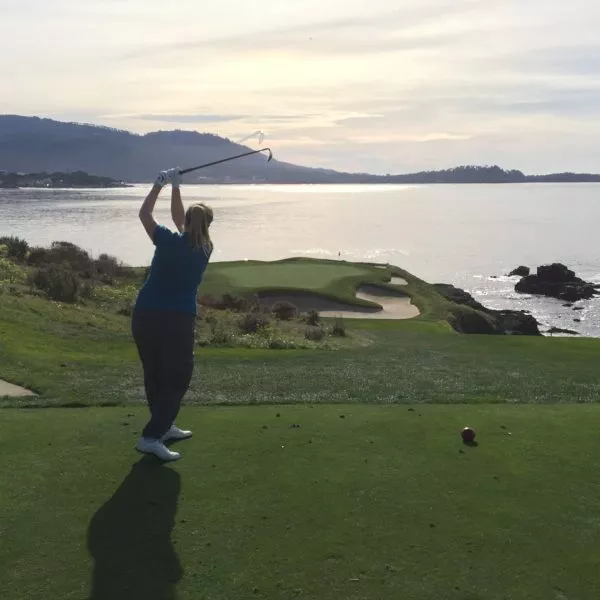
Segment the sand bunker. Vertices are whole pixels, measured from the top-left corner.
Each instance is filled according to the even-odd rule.
[[[394,277],[394,275],[391,279],[389,283],[390,283],[394,285],[408,285],[408,283],[405,279],[398,277]]]
[[[380,307],[368,307],[351,305],[334,301],[320,295],[308,292],[270,293],[263,292],[259,294],[259,303],[271,307],[275,302],[285,301],[294,304],[302,313],[311,310],[316,310],[323,317],[363,318],[376,319],[409,319],[420,315],[419,309],[410,302],[410,298],[398,292],[371,285],[359,286],[356,294],[356,298],[377,304]]]
[[[0,380],[0,397],[18,397],[31,396],[36,395],[29,390],[2,380]]]

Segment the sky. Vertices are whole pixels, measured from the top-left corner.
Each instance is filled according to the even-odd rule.
[[[595,0],[227,0],[204,2],[195,0],[0,0],[2,27],[0,35],[0,113],[31,115],[110,126],[141,133],[163,129],[182,129],[216,133],[235,140],[262,129],[278,160],[347,171],[397,173],[467,164],[494,164],[535,174],[556,171],[600,171],[600,3]]]

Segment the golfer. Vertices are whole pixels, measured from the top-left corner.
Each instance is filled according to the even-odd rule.
[[[138,295],[132,315],[132,332],[143,367],[145,392],[151,416],[136,446],[137,451],[156,455],[160,460],[171,461],[180,459],[180,454],[167,448],[163,442],[189,438],[193,432],[180,429],[174,423],[180,409],[181,402],[188,388],[193,371],[197,291],[214,248],[208,231],[214,217],[211,208],[203,204],[193,204],[184,212],[180,191],[180,169],[174,168],[160,173],[140,208],[139,217],[155,248],[149,274]],[[157,223],[153,215],[154,206],[162,189],[167,183],[171,183],[171,213],[177,232]]]

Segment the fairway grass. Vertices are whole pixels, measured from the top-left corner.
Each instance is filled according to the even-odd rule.
[[[1,411],[3,461],[0,477],[0,576],[3,598],[10,600],[132,600],[244,600],[248,599],[367,600],[399,599],[432,600],[591,600],[600,597],[600,482],[594,466],[600,453],[599,406],[384,406],[344,405],[306,407],[190,407],[182,409],[181,424],[195,429],[194,439],[176,445],[184,457],[177,463],[161,467],[153,458],[142,458],[132,449],[147,414],[142,408],[109,408]],[[461,445],[458,431],[468,424],[478,432],[479,447]]]
[[[406,280],[402,288],[422,314],[404,322],[356,320],[346,324],[350,345],[341,349],[281,350],[197,347],[194,376],[178,424],[194,429],[194,438],[177,445],[183,460],[163,467],[152,457],[140,457],[133,448],[147,417],[141,369],[130,331],[130,319],[117,311],[135,293],[136,285],[107,286],[97,299],[71,306],[11,291],[0,302],[0,377],[35,391],[34,398],[0,398],[0,449],[4,458],[0,476],[0,598],[10,600],[293,600],[597,600],[600,596],[600,479],[594,468],[599,454],[600,340],[510,336],[458,335],[446,321],[452,311],[468,310],[446,301],[429,285],[401,269],[298,259],[273,263],[224,263],[209,270],[201,293],[215,294],[304,289],[350,303],[361,283],[389,287],[391,275]],[[462,445],[459,432],[467,425],[476,429],[478,446]]]

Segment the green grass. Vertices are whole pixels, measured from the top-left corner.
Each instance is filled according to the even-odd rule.
[[[208,273],[206,285],[210,288],[210,274],[213,272],[228,279],[232,289],[238,291],[270,288],[287,289],[300,289],[316,291],[321,291],[328,288],[334,282],[350,277],[372,278],[376,271],[370,267],[362,267],[349,263],[314,262],[298,259],[267,263],[252,262],[244,263],[214,263]]]
[[[365,347],[343,350],[265,350],[197,348],[195,372],[187,402],[201,404],[315,403],[574,403],[597,402],[600,395],[598,374],[600,339],[535,338],[520,336],[465,336],[449,331],[445,324],[417,320],[390,322],[359,321],[347,324],[351,331],[370,343]],[[41,406],[135,404],[144,402],[141,373],[128,318],[84,307],[60,305],[39,299],[4,297],[0,309],[0,375],[11,382],[29,387],[41,395],[35,399],[0,399],[0,406],[15,406],[31,403]]]
[[[386,286],[391,274],[407,279],[408,285],[398,287],[421,309],[421,317],[406,321],[349,320],[350,346],[334,350],[285,350],[197,347],[195,373],[180,422],[195,429],[195,439],[181,444],[184,460],[165,468],[136,455],[132,448],[146,417],[141,370],[130,332],[130,319],[116,312],[135,297],[142,270],[113,286],[98,286],[92,298],[71,306],[28,295],[24,270],[0,260],[0,377],[40,393],[35,399],[0,399],[1,442],[7,458],[0,473],[0,587],[6,599],[174,600],[287,599],[350,600],[412,599],[417,600],[586,600],[600,597],[600,521],[597,508],[600,485],[592,466],[600,451],[598,417],[600,340],[455,334],[446,321],[461,308],[446,301],[431,286],[399,268],[300,259],[273,263],[214,263],[208,271],[201,293],[214,294],[303,289],[355,304],[355,287],[366,282]],[[480,446],[463,447],[457,434],[464,425],[476,427]],[[83,407],[30,410],[24,407]]]
[[[346,405],[307,407],[186,408],[180,422],[195,429],[195,438],[177,445],[184,458],[173,466],[160,467],[151,459],[139,461],[132,447],[146,416],[143,409],[3,410],[2,443],[12,450],[0,473],[2,523],[0,557],[4,597],[11,600],[126,599],[228,600],[233,599],[379,600],[383,598],[426,600],[504,600],[591,599],[600,597],[600,567],[598,501],[600,482],[593,468],[600,451],[599,406],[434,406],[417,408]],[[457,433],[467,423],[478,431],[479,447],[462,446]]]

